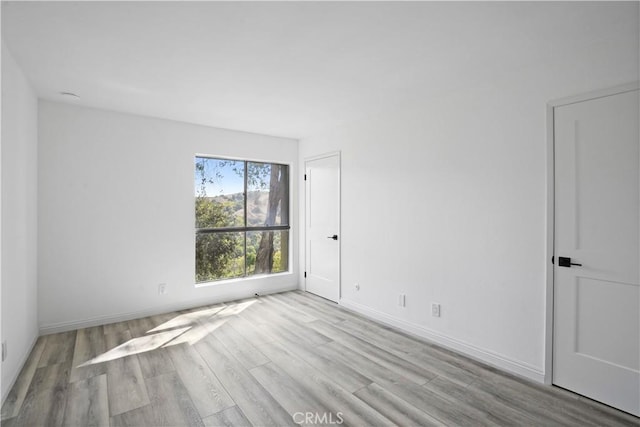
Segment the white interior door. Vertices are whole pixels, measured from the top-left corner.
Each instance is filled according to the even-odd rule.
[[[554,323],[553,383],[635,415],[640,415],[640,372],[639,203],[640,196],[639,173],[639,90],[622,93],[554,108],[555,178]]]
[[[337,302],[340,296],[340,159],[339,154],[305,161],[306,182],[306,290],[327,299]]]

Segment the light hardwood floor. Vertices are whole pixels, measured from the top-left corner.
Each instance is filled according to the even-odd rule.
[[[40,337],[2,408],[2,426],[241,426],[341,424],[354,426],[511,425],[639,426],[639,419],[560,389],[527,382],[362,317],[315,296],[296,291],[221,304]]]

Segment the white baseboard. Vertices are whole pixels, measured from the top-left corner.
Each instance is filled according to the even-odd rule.
[[[344,307],[383,323],[392,326],[438,344],[449,349],[454,350],[479,361],[514,374],[540,383],[544,383],[545,375],[543,371],[527,363],[514,360],[499,354],[441,334],[417,324],[409,322],[357,303],[344,299],[340,299],[339,304]]]
[[[253,297],[256,291],[252,290],[246,292],[222,295],[213,298],[209,298],[178,302],[141,310],[137,311],[92,317],[92,318],[70,321],[40,325],[39,330],[40,335],[47,335],[55,333],[65,332],[78,329],[103,325],[118,322],[141,318],[169,312],[188,309],[201,306],[221,303]],[[288,291],[298,289],[297,284],[295,285],[277,289],[271,289],[267,291],[259,290],[260,295],[264,295]]]
[[[33,339],[30,345],[27,347],[27,351],[22,355],[21,362],[18,369],[13,373],[10,381],[10,385],[6,389],[2,390],[2,405],[4,405],[6,399],[9,393],[15,384],[26,362],[34,348],[35,345],[39,337],[36,335]]]

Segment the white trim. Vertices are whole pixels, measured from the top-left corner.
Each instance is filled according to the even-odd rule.
[[[555,181],[554,172],[555,168],[554,157],[554,107],[548,104],[546,113],[547,117],[547,207],[546,216],[547,224],[545,262],[546,275],[545,296],[545,323],[544,328],[545,332],[544,345],[544,383],[548,385],[552,384],[553,334],[553,306],[554,302],[553,293],[553,276],[554,272],[551,260],[554,255],[555,199]]]
[[[23,354],[21,363],[19,365],[20,368],[15,371],[12,377],[10,382],[10,386],[6,388],[5,392],[2,395],[2,405],[4,405],[5,401],[16,382],[29,357],[32,352],[39,337],[36,335],[33,340],[30,346],[27,346],[28,350]]]
[[[227,285],[237,283],[246,283],[247,281],[258,280],[264,280],[264,278],[293,276],[293,271],[284,271],[286,272],[272,273],[268,273],[256,275],[238,277],[227,279],[214,280],[212,281],[195,283],[194,286],[196,288],[206,288],[213,287],[221,285]]]
[[[544,382],[544,372],[540,370],[536,367],[524,362],[514,360],[499,354],[441,334],[417,324],[412,323],[354,302],[342,298],[339,305],[383,323],[390,325],[415,335],[466,355],[474,359],[525,378],[541,383]]]
[[[188,309],[207,305],[231,302],[245,298],[250,298],[255,296],[255,290],[251,290],[240,293],[231,295],[218,296],[212,299],[200,299],[175,303],[138,311],[108,315],[97,316],[92,318],[70,321],[41,325],[39,328],[40,335],[46,335],[74,330],[84,328],[98,326],[112,323],[131,320],[159,314]],[[285,287],[276,289],[271,289],[266,292],[260,290],[260,295],[265,295],[289,291],[298,289],[297,284]]]
[[[557,99],[548,102],[546,111],[547,121],[547,206],[546,261],[546,293],[545,297],[546,307],[545,315],[544,360],[544,384],[553,384],[553,335],[554,327],[553,323],[554,311],[554,266],[551,262],[551,257],[554,256],[555,246],[555,165],[554,116],[555,108],[576,103],[633,91],[640,90],[640,80],[605,89],[593,91],[584,94]]]
[[[561,98],[549,101],[547,105],[551,107],[555,107],[572,104],[618,94],[632,91],[640,89],[640,81],[635,81],[605,89],[597,90],[578,95]]]
[[[337,150],[339,151],[334,151],[321,154],[307,157],[304,160],[305,166],[305,170],[306,168],[306,164],[308,161],[312,161],[326,158],[336,156],[341,157],[341,151]]]

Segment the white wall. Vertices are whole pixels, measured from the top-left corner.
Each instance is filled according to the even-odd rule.
[[[232,299],[297,287],[297,231],[293,223],[292,274],[267,277],[201,287],[194,287],[194,155],[200,154],[288,163],[292,165],[292,177],[297,175],[297,141],[212,128],[42,101],[39,105],[39,306],[40,330],[44,333],[139,316],[144,314]],[[167,283],[168,294],[160,296],[157,289],[159,283]],[[297,187],[293,179],[292,208],[297,207]],[[296,210],[290,215],[295,221]]]
[[[8,346],[7,358],[2,364],[2,397],[3,401],[16,378],[38,334],[37,299],[37,99],[27,80],[6,47],[2,44],[2,144],[1,148],[2,218],[2,271],[1,275],[2,291],[2,341],[6,341]]]
[[[471,86],[461,81],[461,90],[436,99],[423,99],[401,110],[388,111],[300,141],[300,169],[303,174],[305,157],[335,150],[342,151],[342,304],[530,378],[542,381],[545,373],[546,271],[551,254],[547,252],[547,154],[546,103],[553,99],[638,80],[638,25],[633,31],[612,31],[612,37],[589,46],[576,46],[572,52],[560,52],[526,68]],[[430,317],[430,303],[441,303],[442,318]],[[399,292],[407,295],[406,309],[397,306]]]

